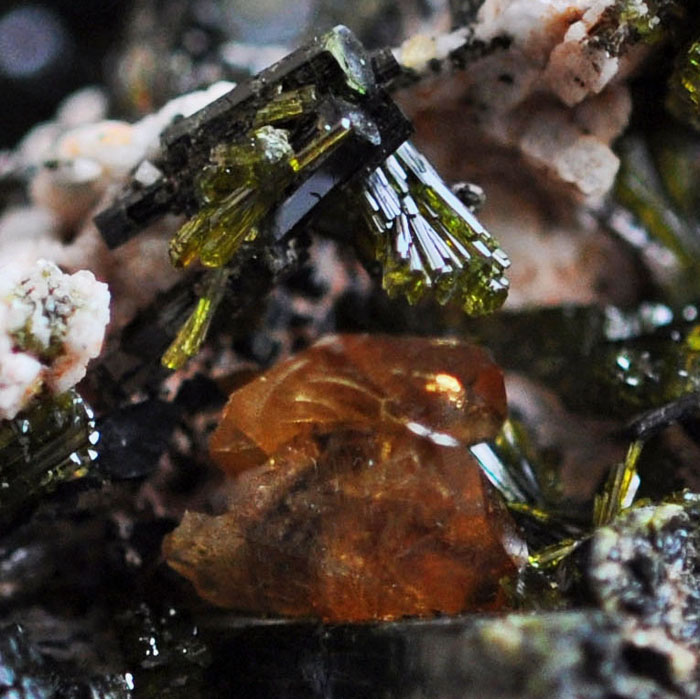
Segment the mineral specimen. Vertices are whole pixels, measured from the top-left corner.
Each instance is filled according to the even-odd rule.
[[[480,3],[465,3],[455,8],[458,18],[469,17],[469,23],[447,35],[410,37],[396,52],[399,62],[414,75],[431,76],[445,68],[469,66],[469,71],[454,72],[447,82],[421,95],[426,98],[426,112],[449,109],[452,102],[463,119],[470,112],[474,124],[461,130],[453,146],[461,152],[468,141],[480,141],[484,136],[497,143],[520,151],[528,163],[575,196],[598,201],[613,185],[619,162],[610,146],[629,121],[631,102],[628,88],[620,78],[637,66],[653,42],[663,40],[683,15],[683,4],[669,0],[653,1],[602,0],[598,2],[535,0],[486,0]]]
[[[274,367],[258,379],[233,393],[224,411],[221,423],[211,441],[212,455],[223,470],[234,474],[261,464],[285,444],[298,437],[323,436],[339,429],[370,430],[425,438],[441,446],[471,445],[494,436],[505,416],[505,395],[500,370],[480,348],[447,338],[434,340],[407,337],[393,338],[379,336],[350,335],[326,338],[305,352]]]
[[[132,124],[124,121],[102,119],[74,125],[61,114],[68,110],[63,106],[55,123],[41,125],[27,135],[22,144],[20,167],[28,169],[39,168],[31,184],[32,197],[36,203],[56,212],[69,222],[82,220],[110,186],[121,181],[132,169],[136,180],[144,187],[161,174],[158,170],[147,165],[137,169],[140,162],[157,149],[161,132],[177,117],[187,117],[231,89],[234,84],[221,80],[204,90],[194,91],[171,100],[156,112]]]
[[[440,304],[455,299],[471,316],[492,312],[501,306],[507,296],[509,283],[503,274],[510,264],[509,259],[466,206],[447,188],[433,168],[410,143],[405,143],[376,170],[365,180],[357,196],[373,235],[374,255],[383,266],[383,287],[392,297],[402,292],[413,304],[431,290]]]
[[[698,496],[688,493],[656,506],[641,506],[625,511],[611,524],[598,530],[593,538],[588,573],[589,583],[597,603],[609,614],[623,615],[630,644],[636,646],[635,655],[640,661],[646,657],[651,676],[656,676],[675,688],[683,688],[689,696],[696,696],[700,688],[700,662],[698,658],[700,639],[697,611],[700,607],[700,582],[697,565],[700,542],[700,506]]]
[[[327,621],[381,619],[478,609],[495,609],[504,603],[498,581],[515,573],[525,560],[526,550],[502,504],[465,446],[493,435],[504,415],[502,375],[482,350],[456,341],[362,336],[331,337],[282,364],[232,395],[212,444],[212,454],[227,471],[240,473],[231,486],[228,513],[215,517],[188,512],[178,528],[163,545],[169,564],[194,582],[199,594],[218,605],[259,613],[319,617]]]
[[[283,237],[329,190],[363,168],[375,166],[410,135],[410,125],[375,80],[372,59],[347,28],[339,27],[301,48],[191,116],[171,125],[161,136],[161,153],[154,163],[160,176],[145,185],[134,180],[123,198],[97,216],[96,221],[109,245],[115,247],[169,210],[197,213],[205,202],[224,198],[239,189],[258,184],[262,175],[269,176],[274,159],[269,146],[255,134],[259,128],[276,126],[286,130],[290,143],[286,153],[277,149],[277,159],[288,173],[285,184],[278,182],[273,200],[260,203],[272,236]],[[200,169],[209,165],[209,182],[215,181],[219,187],[199,186]],[[236,157],[242,156],[250,139],[259,142],[256,158],[255,148],[236,166]],[[234,159],[226,158],[222,152],[234,146]],[[336,150],[330,169],[324,161]],[[280,196],[288,188],[287,197]]]
[[[0,153],[0,316],[0,693],[11,697],[317,697],[590,699],[690,699],[698,696],[698,506],[700,483],[700,237],[698,104],[698,23],[691,0],[224,0],[126,0],[136,9],[127,42],[97,35],[94,2],[77,0],[56,10],[81,22],[92,43],[114,46],[102,86],[69,99],[14,150]],[[65,276],[86,268],[109,285],[111,321],[106,345],[77,387],[96,414],[52,372],[59,356],[80,354],[60,291],[43,298],[36,259],[52,260]],[[165,214],[126,244],[110,249],[92,219],[105,206],[129,230]],[[514,260],[508,312],[476,320],[466,314],[492,311],[503,301],[505,258],[480,225],[495,233]],[[481,353],[451,339],[477,336],[508,372],[509,420],[498,373]],[[253,17],[270,19],[259,31],[303,47],[252,45]],[[477,180],[489,197],[475,220],[467,185]],[[101,291],[80,310],[86,330],[102,337],[102,313],[84,313]],[[410,128],[387,92],[415,122],[415,141],[436,169],[406,139]],[[342,29],[312,41],[346,17],[367,50]],[[342,337],[304,351],[322,336],[374,332],[369,338]],[[232,390],[232,398],[210,455],[209,441]],[[32,86],[47,94],[57,88],[44,72]],[[278,30],[296,9],[302,21]],[[469,355],[458,367],[443,355]],[[17,106],[21,89],[2,92]]]

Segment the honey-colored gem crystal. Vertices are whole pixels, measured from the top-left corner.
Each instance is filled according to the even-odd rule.
[[[483,349],[456,340],[362,335],[331,336],[287,361],[278,364],[259,378],[232,394],[225,408],[221,422],[211,441],[211,454],[224,471],[233,474],[261,464],[283,445],[296,437],[327,434],[340,429],[354,428],[407,439],[428,436],[436,443],[468,445],[494,437],[506,415],[506,400],[501,371]]]
[[[212,444],[212,454],[229,473],[235,473],[227,512],[216,517],[188,512],[179,527],[165,540],[164,549],[169,564],[193,582],[200,595],[215,604],[249,613],[312,617],[330,621],[376,620],[498,608],[503,602],[499,582],[524,563],[527,552],[495,490],[488,482],[465,446],[493,436],[506,412],[502,376],[483,350],[458,342],[426,339],[348,336],[331,338],[281,364],[232,395]]]

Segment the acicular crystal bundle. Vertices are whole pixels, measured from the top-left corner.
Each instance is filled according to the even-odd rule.
[[[207,268],[220,270],[276,241],[288,238],[336,189],[349,206],[370,207],[366,219],[372,229],[374,257],[383,267],[383,287],[392,295],[403,293],[412,303],[429,291],[443,304],[453,298],[470,314],[481,314],[493,311],[504,302],[509,284],[503,275],[509,260],[469,210],[452,193],[426,160],[407,141],[411,126],[389,98],[377,76],[388,81],[399,69],[388,52],[368,53],[346,27],[337,27],[191,116],[167,128],[162,135],[162,152],[154,167],[158,177],[144,188],[135,185],[122,200],[95,218],[108,244],[114,247],[169,209],[191,215],[169,243],[172,264],[184,268],[197,261]],[[226,285],[227,272],[205,272],[199,303],[164,356],[164,365],[177,369],[200,348]],[[360,248],[365,244],[345,231],[344,238]]]
[[[453,299],[470,315],[480,315],[492,312],[502,305],[507,295],[509,283],[504,274],[510,263],[508,257],[470,211],[449,189],[429,163],[410,142],[406,142],[360,185],[358,198],[372,232],[376,258],[383,264],[383,288],[392,296],[403,293],[412,304],[431,292],[442,305]]]

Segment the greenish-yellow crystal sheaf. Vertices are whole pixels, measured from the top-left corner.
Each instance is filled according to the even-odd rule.
[[[429,164],[409,143],[405,143],[379,169],[372,173],[357,196],[372,233],[374,252],[383,269],[383,287],[390,296],[403,295],[412,304],[430,293],[441,305],[454,300],[470,315],[481,315],[493,312],[504,303],[508,290],[508,282],[504,275],[510,263],[505,253],[474,216],[449,189]]]
[[[222,267],[230,261],[242,242],[253,233],[254,228],[278,200],[280,192],[291,179],[294,172],[291,163],[294,154],[285,131],[268,125],[254,130],[244,142],[215,148],[210,157],[210,164],[205,168],[198,181],[198,194],[203,207],[179,229],[170,244],[170,258],[175,266],[187,266],[198,259],[207,267]]]
[[[595,496],[593,522],[595,526],[603,526],[608,524],[624,509],[631,505],[639,485],[640,481],[637,470],[637,466],[643,447],[643,441],[634,441],[629,448],[625,460],[612,468],[602,493]]]
[[[266,218],[282,201],[290,186],[332,152],[353,131],[354,123],[349,117],[331,121],[321,113],[315,122],[304,127],[304,137],[293,146],[290,142],[290,132],[271,124],[287,124],[310,113],[318,100],[314,86],[305,86],[286,92],[280,92],[256,113],[253,129],[239,141],[214,147],[209,155],[209,161],[196,181],[196,195],[201,208],[178,230],[170,243],[169,251],[172,264],[177,267],[186,267],[196,262],[219,271],[228,266],[242,245],[257,238]],[[206,289],[193,312],[161,360],[165,366],[175,369],[196,353],[204,340],[213,314],[223,294],[224,275],[207,276]]]
[[[198,352],[205,338],[213,316],[222,298],[229,275],[229,271],[225,269],[218,269],[207,273],[204,285],[204,291],[194,310],[162,357],[162,364],[166,367],[173,370],[181,368],[187,360]]]

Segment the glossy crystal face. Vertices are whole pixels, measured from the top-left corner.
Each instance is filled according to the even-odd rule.
[[[219,605],[256,613],[314,617],[330,621],[369,620],[497,608],[503,603],[499,581],[525,563],[526,549],[499,497],[468,450],[466,445],[495,435],[506,411],[501,373],[482,349],[457,341],[358,335],[331,337],[275,367],[232,395],[212,442],[212,456],[227,472],[239,474],[231,483],[228,512],[217,517],[189,513],[165,543],[168,564],[190,579],[204,598]]]
[[[300,436],[323,435],[342,429],[369,429],[388,434],[427,439],[443,446],[470,445],[494,436],[506,414],[505,395],[501,372],[483,349],[456,340],[357,335],[327,337],[304,352],[276,366],[232,395],[224,411],[221,423],[211,441],[212,456],[224,470],[234,473],[259,464],[287,442]]]

